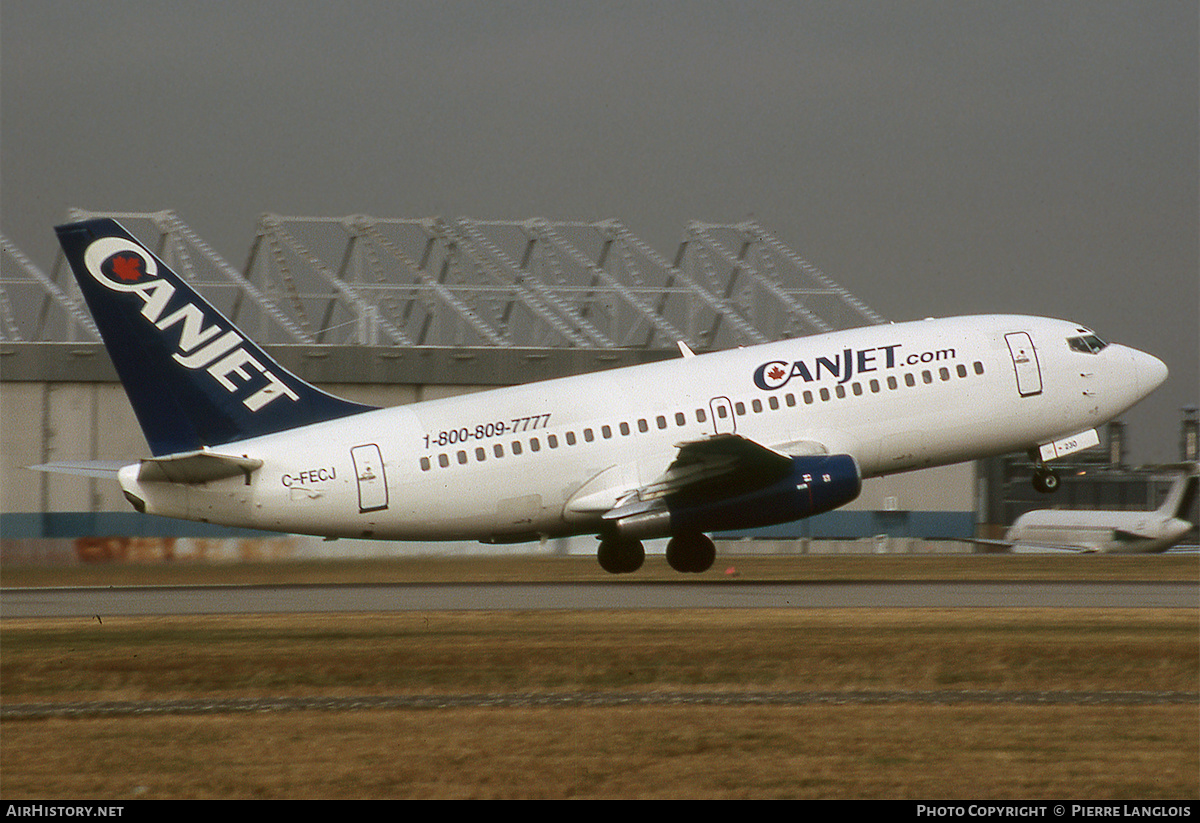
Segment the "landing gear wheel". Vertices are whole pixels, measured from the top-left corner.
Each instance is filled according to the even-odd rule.
[[[668,543],[666,554],[669,565],[677,571],[687,573],[699,573],[709,570],[715,559],[715,545],[709,537],[700,533],[676,535]]]
[[[607,538],[600,541],[597,557],[602,568],[606,571],[613,574],[629,573],[637,571],[644,563],[645,553],[643,544],[637,540],[622,538]]]
[[[1058,476],[1053,470],[1047,469],[1040,469],[1033,474],[1032,483],[1034,487],[1038,492],[1047,494],[1054,492],[1059,488],[1060,480]]]

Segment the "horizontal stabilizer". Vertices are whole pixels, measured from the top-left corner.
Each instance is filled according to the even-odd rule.
[[[241,476],[247,477],[263,465],[261,460],[237,456],[219,454],[206,451],[194,452],[142,460],[138,474],[138,481],[195,484]]]
[[[54,473],[115,480],[121,468],[129,463],[129,461],[63,461],[36,465],[26,467],[32,470]]]
[[[240,476],[247,476],[263,465],[261,460],[206,451],[198,451],[139,461],[138,480],[154,482],[200,483]],[[117,480],[121,469],[131,461],[60,461],[51,463],[28,466],[31,470],[103,479]]]

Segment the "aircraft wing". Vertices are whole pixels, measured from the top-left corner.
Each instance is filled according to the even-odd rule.
[[[594,478],[578,490],[567,505],[571,511],[602,513],[608,519],[619,519],[636,513],[663,509],[667,498],[700,501],[728,496],[774,482],[790,470],[791,460],[787,455],[737,435],[723,434],[677,444],[674,457],[664,471],[649,483],[639,484],[634,466],[614,466]]]
[[[754,485],[769,485],[792,469],[789,456],[737,435],[725,434],[679,444],[676,457],[660,477],[637,491],[639,499],[648,500],[671,495],[685,495],[690,498],[711,495],[728,495],[731,491],[731,485],[739,488],[747,483]]]
[[[668,496],[675,503],[694,505],[736,496],[777,482],[792,470],[792,460],[788,455],[737,435],[723,434],[678,444],[676,455],[665,471],[653,481],[633,490],[620,493],[618,501],[599,504],[603,498],[592,497],[596,510],[604,511],[604,520],[617,520],[645,513],[664,510]]]
[[[1035,541],[974,538],[966,538],[965,542],[990,548],[1010,550],[1015,552],[1032,551],[1087,553],[1094,553],[1099,551],[1098,547],[1067,544],[1056,544]]]

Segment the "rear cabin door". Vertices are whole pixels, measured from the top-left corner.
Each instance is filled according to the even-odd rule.
[[[360,512],[366,512],[386,509],[388,505],[388,494],[383,462],[379,447],[375,444],[366,444],[351,448],[351,454],[356,472]]]

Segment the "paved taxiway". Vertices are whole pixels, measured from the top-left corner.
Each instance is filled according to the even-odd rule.
[[[1193,583],[1153,582],[925,582],[741,583],[725,580],[712,582],[644,583],[625,581],[608,583],[289,585],[40,588],[4,589],[0,594],[0,618],[19,618],[376,612],[456,610],[555,610],[689,608],[1197,608],[1200,604],[1200,587]]]

